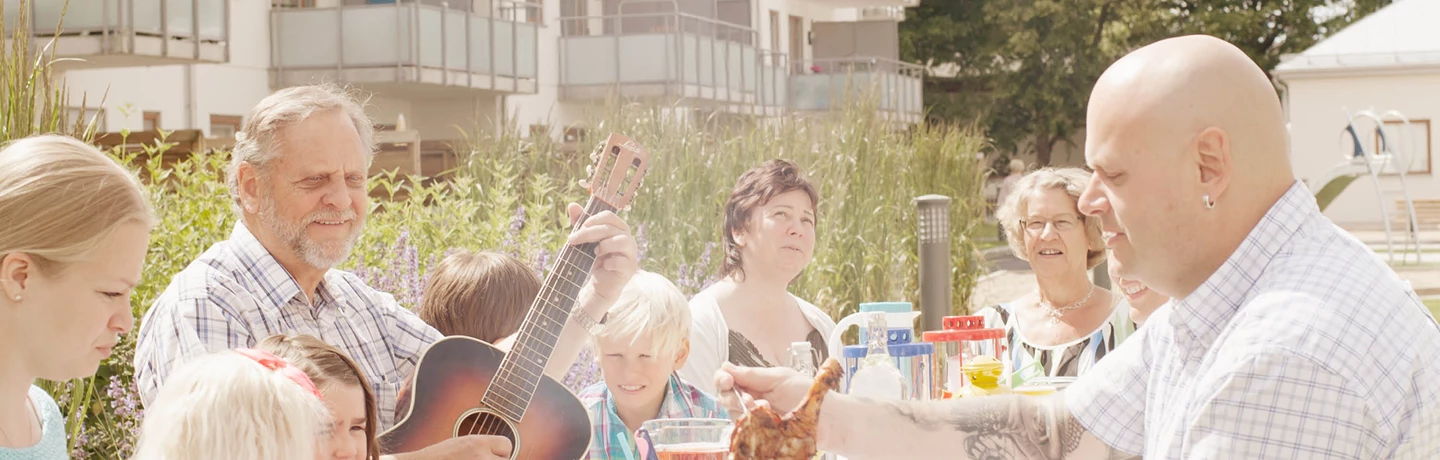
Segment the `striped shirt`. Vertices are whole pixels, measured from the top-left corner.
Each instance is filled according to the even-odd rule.
[[[1192,293],[1160,309],[1134,335],[1065,391],[1067,406],[1088,431],[1111,446],[1152,459],[1405,459],[1440,458],[1440,327],[1406,283],[1365,246],[1323,217],[1307,187],[1297,183],[1272,207],[1223,265]]]
[[[1129,319],[1129,306],[1113,305],[1109,319],[1087,334],[1069,342],[1050,346],[1034,344],[1027,339],[1018,320],[1013,315],[1014,303],[1005,303],[994,307],[988,307],[976,313],[984,318],[986,327],[1006,330],[1005,350],[1002,354],[1002,361],[1011,372],[1011,385],[1018,387],[1020,382],[1040,377],[1077,377],[1089,371],[1092,367],[1120,344],[1122,340],[1133,332],[1135,324]]]
[[[237,223],[230,239],[215,244],[175,277],[145,315],[139,329],[135,361],[135,379],[143,402],[148,406],[170,372],[186,361],[211,352],[256,345],[258,341],[275,334],[309,334],[345,351],[363,370],[376,394],[381,430],[393,425],[397,391],[403,381],[412,373],[423,351],[443,336],[416,315],[397,304],[392,295],[373,290],[351,273],[329,269],[319,286],[313,307],[296,281],[242,223]]]
[[[578,396],[590,416],[592,425],[592,436],[587,458],[592,460],[609,459],[644,459],[637,451],[634,435],[623,423],[614,404],[614,400],[603,381],[581,391]],[[728,419],[728,414],[715,398],[679,378],[678,374],[672,373],[656,419],[685,418],[707,418]]]

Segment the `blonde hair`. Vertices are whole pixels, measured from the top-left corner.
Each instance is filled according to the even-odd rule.
[[[270,336],[259,343],[256,348],[284,359],[306,374],[322,392],[333,385],[347,385],[359,387],[363,393],[367,423],[365,429],[366,433],[367,459],[378,460],[381,456],[376,434],[379,427],[376,398],[361,368],[341,350],[313,336],[300,334],[280,334]]]
[[[1028,199],[1036,192],[1046,190],[1061,190],[1067,193],[1076,204],[1075,213],[1083,222],[1087,242],[1091,248],[1087,253],[1087,268],[1093,268],[1105,260],[1107,256],[1105,251],[1100,218],[1086,215],[1078,210],[1078,201],[1090,179],[1090,174],[1080,168],[1043,168],[1021,177],[995,214],[1005,229],[1008,244],[1013,253],[1022,260],[1028,260],[1025,250],[1025,238],[1028,236],[1020,222],[1028,211]]]
[[[152,227],[155,223],[154,213],[137,178],[115,161],[94,147],[72,138],[59,135],[40,135],[13,141],[0,150],[0,257],[14,253],[25,253],[33,258],[38,269],[52,274],[80,260],[119,226],[133,222]]]
[[[282,129],[298,123],[318,112],[341,111],[350,119],[367,153],[367,162],[373,158],[374,124],[364,111],[363,104],[351,90],[337,85],[327,83],[318,85],[296,86],[280,90],[261,100],[246,117],[242,130],[238,133],[230,164],[227,170],[227,181],[236,214],[240,212],[238,180],[238,171],[241,164],[247,163],[253,166],[263,175],[269,171],[270,163],[280,154],[284,140],[279,134]]]
[[[686,297],[671,281],[660,275],[644,271],[638,271],[625,286],[615,304],[609,311],[603,331],[592,339],[592,347],[599,353],[598,341],[602,339],[613,340],[637,340],[644,334],[648,334],[657,356],[676,357],[690,336],[691,317]]]
[[[464,335],[492,344],[517,332],[542,285],[541,281],[533,269],[511,256],[493,252],[460,252],[447,257],[437,264],[425,289],[421,303],[416,312],[420,318],[446,336]]]
[[[282,459],[313,459],[327,435],[332,416],[318,397],[280,372],[270,370],[251,358],[229,350],[200,357],[180,367],[161,388],[155,400],[146,411],[135,456],[135,460],[172,460],[210,458]]]

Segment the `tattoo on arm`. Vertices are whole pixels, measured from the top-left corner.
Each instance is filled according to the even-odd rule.
[[[890,409],[919,429],[930,431],[952,431],[964,436],[963,448],[967,458],[981,460],[1039,459],[1052,460],[1064,460],[1077,451],[1087,431],[1064,407],[1059,398],[1041,398],[1006,395],[956,401],[952,403],[923,405],[894,401],[886,403]],[[1107,447],[1109,459],[1128,459],[1141,457]]]

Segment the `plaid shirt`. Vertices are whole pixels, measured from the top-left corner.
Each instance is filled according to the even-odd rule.
[[[603,381],[582,390],[578,396],[590,415],[593,429],[591,444],[588,455],[588,459],[642,459],[637,452],[634,434],[628,430],[619,416],[608,388]],[[715,398],[679,378],[676,374],[672,373],[658,415],[652,419],[685,418],[730,418]]]
[[[1440,328],[1407,284],[1362,244],[1324,218],[1306,186],[1297,183],[1272,207],[1228,260],[1193,293],[1158,310],[1146,325],[1065,392],[1067,405],[1087,430],[1111,446],[1152,459],[1319,459],[1440,458]]]
[[[140,327],[134,365],[137,386],[143,402],[149,406],[169,373],[186,361],[211,352],[254,345],[270,335],[286,333],[310,334],[344,351],[363,369],[376,394],[381,430],[393,425],[397,389],[414,368],[425,348],[443,336],[396,302],[391,295],[371,289],[353,274],[336,270],[328,270],[318,288],[315,305],[311,306],[295,280],[243,224],[237,223],[229,240],[217,243],[175,277],[144,317]]]

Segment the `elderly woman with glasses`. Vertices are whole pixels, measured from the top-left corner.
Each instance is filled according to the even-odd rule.
[[[1128,308],[1116,308],[1119,299],[1109,291],[1094,285],[1088,272],[1107,258],[1099,218],[1085,216],[1078,210],[1077,200],[1089,181],[1090,174],[1077,168],[1044,169],[1032,172],[1020,179],[1000,207],[996,215],[1004,226],[1009,246],[1016,256],[1031,263],[1038,289],[1010,302],[981,309],[987,327],[1005,329],[1007,346],[1002,359],[1023,381],[1039,377],[1074,377],[1084,373],[1118,344],[1133,328]]]

